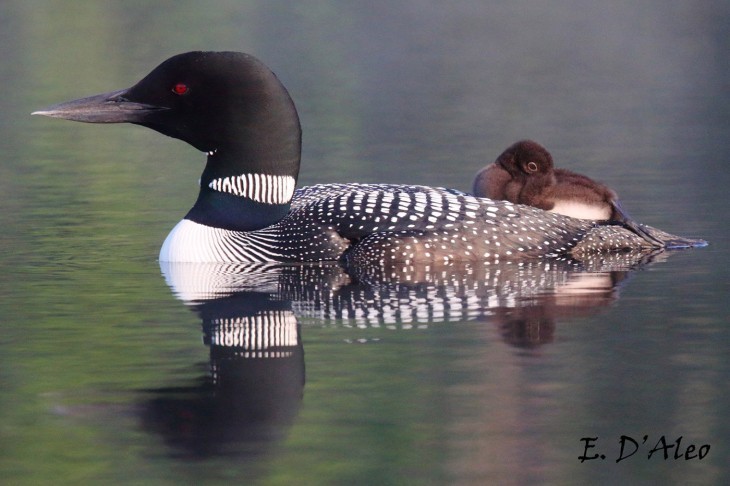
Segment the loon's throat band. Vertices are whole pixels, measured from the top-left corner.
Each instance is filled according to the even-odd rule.
[[[248,198],[260,203],[273,204],[285,204],[291,201],[295,189],[296,181],[293,177],[284,175],[276,175],[253,173],[249,173],[236,176],[229,176],[212,180],[208,185],[209,188],[214,190]]]

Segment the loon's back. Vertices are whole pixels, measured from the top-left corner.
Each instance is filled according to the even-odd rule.
[[[323,184],[302,188],[295,192],[290,212],[278,223],[260,230],[241,232],[211,228],[184,220],[169,235],[160,254],[161,261],[221,261],[244,262],[280,261],[285,262],[335,260],[343,258],[355,263],[424,263],[431,262],[520,260],[569,254],[597,224],[590,221],[575,219],[529,207],[472,196],[453,190],[420,186],[364,184]],[[591,251],[605,251],[646,246],[642,240],[623,228],[610,226],[606,237],[593,241]]]

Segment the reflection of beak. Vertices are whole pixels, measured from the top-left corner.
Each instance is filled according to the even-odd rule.
[[[32,115],[39,115],[89,123],[138,123],[144,121],[148,114],[168,109],[168,108],[133,102],[123,98],[128,91],[124,89],[52,105],[45,109],[33,112]]]

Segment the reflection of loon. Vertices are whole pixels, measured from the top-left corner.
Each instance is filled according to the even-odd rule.
[[[298,414],[304,390],[304,362],[299,325],[288,301],[272,298],[270,293],[249,290],[191,303],[191,307],[202,319],[205,344],[210,347],[210,375],[203,377],[199,383],[184,387],[175,387],[147,390],[151,397],[144,404],[143,421],[146,429],[157,431],[175,449],[187,457],[203,457],[228,453],[243,457],[260,455],[284,435]]]
[[[580,264],[574,261],[559,260],[487,266],[479,265],[418,266],[347,268],[334,264],[300,265],[263,264],[249,265],[161,262],[161,268],[169,285],[180,299],[191,304],[217,299],[256,289],[275,298],[291,302],[291,307],[298,316],[313,319],[320,323],[365,328],[409,328],[447,321],[489,320],[508,327],[512,322],[527,327],[542,313],[541,321],[589,313],[607,305],[616,298],[618,283],[625,279],[630,269],[649,261],[651,257],[627,254],[603,255],[600,260]]]
[[[175,449],[190,458],[229,453],[242,457],[263,454],[286,433],[298,414],[304,390],[304,355],[298,316],[309,322],[376,331],[423,329],[436,322],[480,320],[496,325],[506,342],[514,346],[531,347],[552,341],[556,319],[592,313],[616,300],[618,284],[648,257],[625,254],[602,257],[594,262],[546,261],[519,264],[447,266],[345,268],[336,264],[298,265],[161,263],[162,272],[176,295],[201,317],[205,345],[210,346],[210,373],[196,385],[148,390],[152,397],[144,403],[143,421],[146,429],[157,431]]]

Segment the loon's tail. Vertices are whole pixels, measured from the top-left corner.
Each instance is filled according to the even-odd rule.
[[[708,242],[702,239],[694,238],[689,238],[673,235],[647,225],[639,224],[642,231],[651,236],[651,238],[663,242],[664,248],[671,249],[696,248],[708,246]]]

